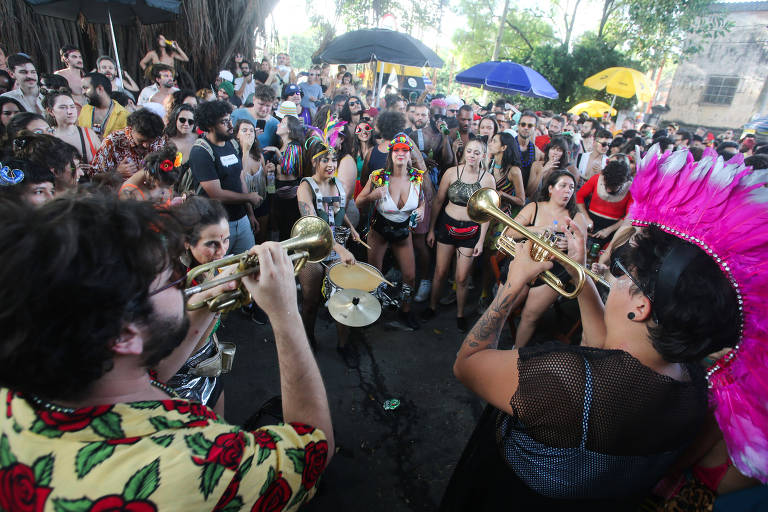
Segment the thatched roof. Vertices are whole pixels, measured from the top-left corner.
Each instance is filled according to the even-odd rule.
[[[176,67],[189,73],[195,85],[202,86],[211,83],[220,69],[238,52],[248,55],[252,52],[254,35],[258,32],[264,33],[264,20],[279,0],[183,0],[181,12],[176,22],[159,25],[114,25],[122,65],[138,82],[141,74],[138,62],[154,44],[157,34],[163,34],[170,39],[177,41],[190,58],[190,63],[179,63]],[[87,70],[94,68],[97,57],[105,54],[114,57],[109,28],[105,25],[93,25],[82,19],[73,22],[36,14],[24,0],[1,0],[0,5],[0,44],[7,54],[22,51],[32,56],[40,73],[51,72],[62,67],[58,49],[68,43],[77,45],[82,51]]]

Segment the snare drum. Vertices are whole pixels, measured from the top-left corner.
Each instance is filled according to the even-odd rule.
[[[340,261],[337,261],[330,266],[323,282],[322,291],[323,295],[326,300],[330,299],[333,294],[342,289],[355,289],[373,293],[382,283],[383,276],[377,268],[367,263],[358,262],[354,265],[347,266]],[[373,275],[360,267],[364,266],[376,275]],[[380,275],[382,279],[375,277]]]

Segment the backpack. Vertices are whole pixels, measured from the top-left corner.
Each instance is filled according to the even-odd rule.
[[[184,173],[181,178],[178,185],[178,193],[184,195],[200,195],[202,191],[202,185],[195,179],[190,166]],[[212,148],[206,138],[204,136],[199,138],[193,143],[193,147],[201,147],[208,153],[211,158],[211,160],[215,162],[215,157]],[[230,139],[230,142],[237,153],[240,153],[240,146],[236,139]]]

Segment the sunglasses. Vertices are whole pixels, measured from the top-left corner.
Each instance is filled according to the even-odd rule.
[[[369,132],[373,129],[371,126],[367,124],[361,124],[359,125],[358,125],[355,131],[356,134],[358,134],[362,132],[362,131]]]
[[[606,147],[611,145],[612,141],[597,141],[598,144]]]
[[[194,123],[194,118],[185,118],[179,117],[178,120],[179,123],[193,125]]]
[[[519,127],[526,128],[531,128],[535,127],[535,123],[519,123]]]
[[[610,272],[613,277],[618,279],[626,275],[631,281],[648,299],[653,304],[653,299],[649,293],[647,293],[634,276],[630,273],[626,267],[621,261],[621,255],[627,251],[623,250],[619,251],[619,247],[611,256],[611,261]]]
[[[356,101],[350,101],[348,102],[349,106],[360,106],[361,104],[360,102]]]
[[[180,290],[184,290],[184,283],[186,279],[186,269],[182,266],[180,262],[174,262],[172,265],[172,271],[168,283],[155,290],[149,292],[150,297],[158,294],[170,288],[176,288]]]
[[[447,112],[456,113],[458,112],[458,109],[448,109]]]

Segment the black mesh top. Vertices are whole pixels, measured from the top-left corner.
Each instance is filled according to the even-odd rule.
[[[694,437],[705,416],[707,408],[707,389],[702,369],[694,365],[686,365],[687,381],[678,381],[655,372],[624,351],[571,346],[552,343],[519,349],[519,388],[510,401],[514,415],[500,414],[497,423],[497,440],[505,460],[530,487],[544,495],[558,498],[607,497],[626,495],[651,487]]]

